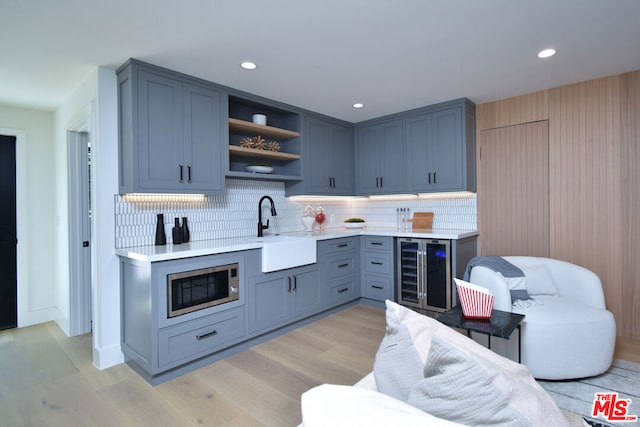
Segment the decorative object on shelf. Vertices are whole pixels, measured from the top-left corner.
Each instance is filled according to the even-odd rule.
[[[245,168],[248,172],[257,173],[261,173],[268,174],[273,173],[274,170],[272,166],[268,165],[249,165]]]
[[[316,210],[315,217],[315,221],[319,224],[320,228],[321,230],[326,219],[326,214],[325,209],[319,206]]]
[[[312,207],[308,205],[304,208],[303,213],[302,221],[305,228],[305,231],[312,231],[313,225],[315,221],[315,213]]]
[[[177,216],[174,220],[174,226],[172,229],[172,234],[173,244],[181,244],[182,242],[182,231],[180,225],[180,220]]]
[[[190,241],[190,231],[188,226],[187,217],[182,217],[181,231],[182,239],[182,243],[186,243]]]
[[[166,236],[164,224],[164,215],[162,214],[157,214],[157,220],[155,238],[155,245],[166,245]]]
[[[266,141],[260,136],[255,136],[253,137],[246,137],[242,138],[240,142],[240,146],[245,148],[258,149],[262,150],[266,149]]]
[[[275,141],[267,141],[260,136],[256,136],[252,137],[245,137],[240,140],[240,147],[259,150],[266,150],[274,152],[280,152],[280,144]]]
[[[463,314],[466,318],[483,319],[490,319],[492,310],[495,297],[488,289],[459,279],[454,278]]]
[[[355,229],[359,228],[363,228],[365,225],[365,220],[360,218],[349,218],[344,221],[345,227],[346,228]]]
[[[267,119],[265,115],[261,114],[254,114],[252,117],[253,124],[254,123],[260,125],[266,125],[267,123]]]

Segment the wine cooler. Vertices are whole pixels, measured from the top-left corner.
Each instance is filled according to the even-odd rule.
[[[434,311],[443,312],[451,308],[452,286],[450,255],[450,240],[397,238],[397,263],[398,303],[402,305]]]

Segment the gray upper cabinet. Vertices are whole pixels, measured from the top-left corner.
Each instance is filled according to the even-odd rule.
[[[404,163],[403,120],[399,119],[382,121],[368,122],[364,125],[356,125],[356,150],[357,194],[364,195],[399,193],[404,192]]]
[[[303,144],[304,148],[303,162],[304,172],[304,181],[288,183],[286,195],[353,195],[355,191],[353,133],[353,127],[349,124],[342,122],[326,119],[321,116],[310,114],[306,114],[304,122]]]
[[[464,191],[475,191],[475,144],[474,127],[475,121],[473,104],[466,100],[460,100],[425,108],[406,116],[405,123],[407,192],[413,193],[424,192]]]
[[[224,172],[223,155],[226,151],[227,139],[223,118],[226,114],[223,101],[223,94],[213,85],[153,66],[131,60],[118,71],[120,133],[119,137],[120,159],[120,193],[151,192],[203,193],[208,194],[221,193],[224,189]]]

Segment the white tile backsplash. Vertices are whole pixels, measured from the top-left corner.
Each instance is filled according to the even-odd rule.
[[[301,220],[304,207],[309,204],[315,209],[321,205],[327,213],[326,227],[342,227],[343,220],[350,217],[363,217],[371,227],[396,227],[396,209],[400,207],[410,208],[412,212],[434,212],[434,229],[477,229],[477,200],[475,194],[463,195],[457,193],[440,194],[435,198],[418,198],[407,200],[346,199],[342,200],[333,199],[327,200],[315,199],[311,202],[293,200],[285,197],[284,183],[275,181],[248,180],[227,178],[225,194],[200,197],[176,195],[138,195],[134,198],[119,195],[115,196],[116,248],[153,245],[155,241],[156,218],[158,213],[163,213],[168,244],[172,242],[171,231],[175,218],[187,217],[192,241],[252,236],[257,234],[258,202],[263,195],[272,196],[278,215],[271,218],[268,201],[263,202],[263,221],[270,220],[270,227],[265,233],[282,233],[304,230]]]

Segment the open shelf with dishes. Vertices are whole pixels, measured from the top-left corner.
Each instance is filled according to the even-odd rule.
[[[229,165],[226,175],[232,177],[285,181],[290,180],[301,180],[300,114],[296,112],[289,111],[268,104],[229,95]],[[266,115],[267,125],[253,123],[252,118],[256,114]]]

